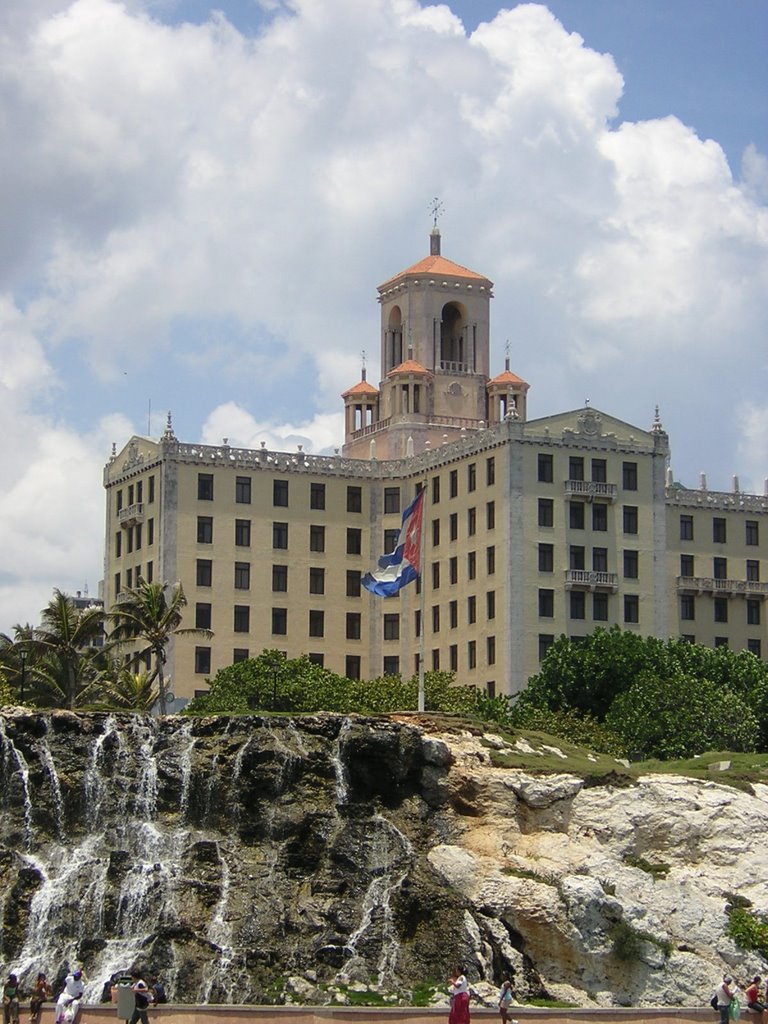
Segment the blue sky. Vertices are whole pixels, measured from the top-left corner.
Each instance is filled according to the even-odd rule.
[[[0,11],[0,324],[0,630],[35,617],[54,587],[95,590],[101,571],[102,467],[113,441],[121,448],[132,432],[161,432],[168,408],[183,439],[328,450],[341,443],[340,392],[359,378],[360,350],[368,352],[369,380],[377,377],[379,330],[375,286],[426,253],[430,200],[441,195],[444,254],[494,279],[492,365],[501,368],[508,339],[513,369],[530,382],[530,416],[581,406],[584,400],[643,427],[650,424],[656,402],[671,437],[675,476],[694,486],[702,469],[713,487],[729,489],[735,472],[744,488],[761,492],[768,472],[768,316],[768,71],[768,5],[762,0],[567,0],[502,8],[489,0],[432,6],[412,0],[241,0],[212,5],[199,0],[7,0]]]

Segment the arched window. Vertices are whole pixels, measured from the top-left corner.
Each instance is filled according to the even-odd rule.
[[[469,370],[467,355],[466,322],[466,316],[462,308],[456,303],[448,303],[443,307],[441,319],[440,350],[440,369],[451,371],[465,371]]]

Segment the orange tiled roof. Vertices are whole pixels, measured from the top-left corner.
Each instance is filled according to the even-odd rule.
[[[379,393],[378,389],[365,380],[362,380],[342,393],[341,397],[344,398],[356,395],[360,395],[364,394],[369,395],[378,395]]]
[[[398,273],[379,286],[379,290],[384,289],[394,281],[405,276],[432,274],[439,276],[461,277],[486,282],[490,287],[491,283],[485,276],[479,274],[440,255],[429,255],[410,267]]]
[[[387,375],[389,377],[402,374],[412,374],[425,375],[429,376],[430,372],[421,364],[414,360],[409,358],[391,370]]]
[[[487,386],[494,384],[504,384],[508,383],[513,384],[522,384],[527,388],[531,386],[524,380],[507,369],[504,370],[504,371],[493,378],[489,381]]]

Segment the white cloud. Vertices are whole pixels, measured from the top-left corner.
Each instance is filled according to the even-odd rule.
[[[254,38],[245,38],[220,15],[200,25],[168,25],[152,18],[155,0],[10,0],[0,12],[0,185],[0,347],[1,424],[9,440],[1,459],[0,534],[14,543],[0,604],[6,622],[24,618],[30,571],[44,584],[43,604],[53,585],[73,586],[100,570],[101,468],[110,441],[127,439],[132,401],[145,406],[148,378],[156,406],[184,410],[207,441],[331,450],[342,441],[341,391],[359,379],[360,349],[368,352],[368,379],[376,381],[379,337],[375,285],[425,254],[430,197],[444,199],[444,253],[494,278],[494,363],[500,366],[504,340],[511,339],[514,369],[531,382],[531,415],[573,407],[587,394],[596,405],[646,425],[658,400],[676,452],[701,468],[705,454],[724,480],[736,470],[761,480],[759,443],[752,440],[767,381],[764,348],[768,267],[766,157],[750,147],[736,182],[716,141],[703,141],[677,119],[617,124],[624,81],[611,56],[597,53],[538,4],[522,4],[484,24],[469,38],[447,6],[404,0],[305,0],[263,5],[274,13]],[[253,409],[189,391],[189,381],[218,381],[224,392],[244,378],[271,385],[275,404]],[[91,387],[95,428],[75,406],[74,379]],[[300,368],[302,388],[278,387]],[[722,397],[738,394],[747,416]]]

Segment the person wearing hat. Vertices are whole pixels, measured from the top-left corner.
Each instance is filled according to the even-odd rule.
[[[81,1003],[84,993],[85,985],[82,967],[78,967],[66,976],[64,987],[57,1000],[55,1018],[55,1024],[79,1024],[82,1013],[82,1007]]]
[[[745,997],[748,1009],[755,1014],[758,1022],[762,1021],[764,1012],[766,1008],[764,1003],[760,999],[761,976],[755,975],[745,993]]]

